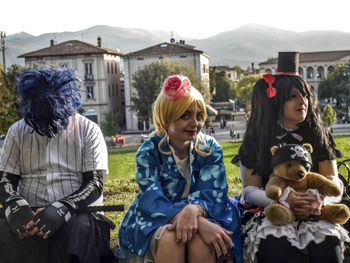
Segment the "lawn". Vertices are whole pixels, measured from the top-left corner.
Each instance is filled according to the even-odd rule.
[[[105,204],[122,204],[126,207],[124,212],[109,212],[105,214],[118,226],[131,203],[139,191],[135,178],[135,158],[136,150],[132,150],[130,151],[118,151],[109,153],[109,172],[105,187]],[[229,185],[229,195],[231,196],[238,195],[241,190],[239,167],[232,164],[231,161],[235,154],[237,153],[240,146],[240,142],[225,142],[220,144],[222,145],[224,156],[224,162],[226,167],[227,177]],[[335,139],[338,149],[343,152],[344,157],[337,161],[350,158],[350,136],[336,136]],[[118,233],[117,228],[112,231],[112,247],[116,246],[118,238]],[[340,173],[345,174],[345,170],[343,168]]]

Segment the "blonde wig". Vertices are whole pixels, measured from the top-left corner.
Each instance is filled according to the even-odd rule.
[[[169,152],[165,152],[161,150],[161,146],[166,139],[168,134],[167,129],[169,123],[178,119],[184,114],[191,104],[195,102],[196,107],[199,107],[203,114],[202,124],[204,123],[207,117],[206,110],[206,105],[203,97],[199,91],[191,86],[190,93],[183,97],[178,98],[175,100],[170,100],[164,95],[163,88],[153,105],[153,122],[155,126],[155,130],[152,134],[156,134],[164,137],[160,142],[158,146],[159,151],[164,154],[168,155],[172,154]],[[212,153],[206,153],[199,150],[198,147],[199,140],[197,135],[195,146],[195,149],[197,153],[203,156],[208,156]]]

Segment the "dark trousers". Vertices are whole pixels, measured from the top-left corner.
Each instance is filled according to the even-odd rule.
[[[13,263],[104,263],[111,262],[114,257],[109,245],[109,235],[110,227],[103,217],[96,217],[91,214],[78,214],[70,219],[64,226],[48,239],[46,240],[36,236],[26,238],[21,240],[9,228],[5,218],[0,218],[0,262]]]
[[[312,242],[307,246],[305,250],[301,251],[296,248],[291,246],[286,237],[277,238],[272,236],[268,236],[267,239],[262,239],[260,244],[258,253],[257,255],[258,259],[258,263],[281,263],[296,262],[300,263],[304,262],[315,263],[339,263],[343,262],[342,257],[340,246],[340,240],[336,237],[332,236],[328,236],[325,241],[319,244]],[[293,257],[296,260],[292,260]]]

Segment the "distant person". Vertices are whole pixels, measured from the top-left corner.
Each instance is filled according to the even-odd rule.
[[[230,136],[233,140],[236,136],[236,133],[233,127],[232,129],[231,127],[230,132]]]
[[[201,94],[191,85],[189,78],[179,75],[166,78],[163,87],[154,104],[153,111],[153,120],[156,129],[148,139],[142,144],[136,155],[136,179],[140,188],[140,192],[129,209],[120,225],[119,234],[119,248],[116,254],[120,262],[185,262],[185,258],[190,262],[217,262],[217,260],[226,258],[227,262],[232,262],[232,248],[235,263],[242,262],[241,240],[238,216],[238,212],[234,204],[230,202],[227,194],[228,188],[223,158],[222,148],[213,138],[200,132],[206,118],[206,104]]]
[[[81,103],[80,91],[78,87],[78,80],[73,70],[40,69],[26,71],[20,75],[18,85],[20,104],[24,117],[9,128],[0,157],[0,201],[6,213],[0,216],[0,261],[4,263],[26,262],[31,263],[69,263],[73,262],[86,263],[100,263],[112,261],[114,256],[109,246],[110,223],[102,214],[82,212],[89,205],[102,205],[104,184],[108,166],[108,158],[106,144],[99,126],[78,113]]]
[[[213,127],[211,127],[209,132],[210,136],[215,137],[215,131]]]
[[[227,122],[225,118],[223,121],[223,128],[225,128],[226,130],[227,126]]]

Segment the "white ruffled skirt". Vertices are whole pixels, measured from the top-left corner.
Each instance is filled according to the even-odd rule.
[[[266,239],[267,236],[271,235],[278,238],[281,237],[286,237],[291,245],[299,249],[303,249],[307,247],[309,243],[313,241],[318,244],[324,241],[327,236],[335,236],[340,240],[342,250],[345,250],[344,242],[350,242],[348,233],[340,224],[333,224],[322,220],[318,221],[297,221],[281,226],[273,225],[270,221],[265,218],[263,218],[258,225],[256,220],[249,220],[245,226],[251,229],[246,234],[244,241],[244,263],[251,263],[256,262],[256,254],[258,250],[261,239]]]

